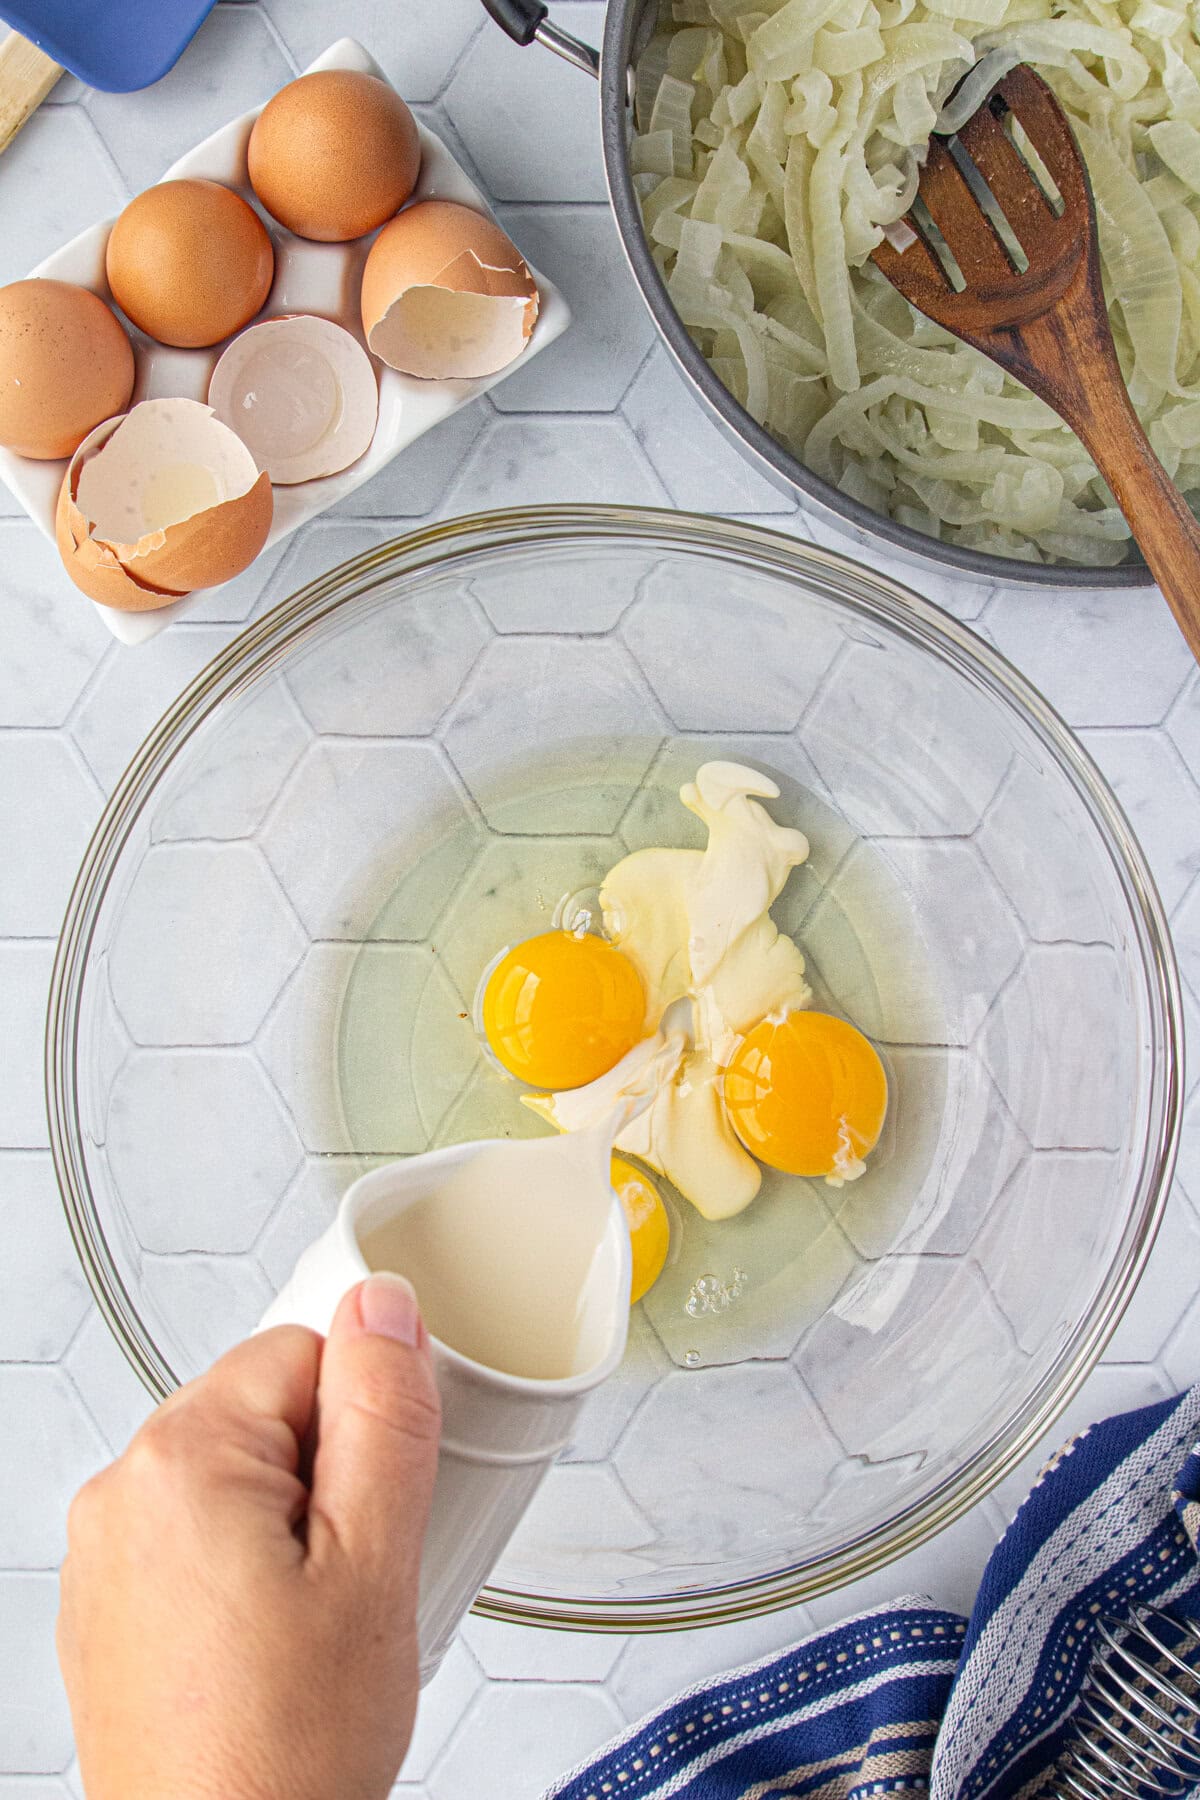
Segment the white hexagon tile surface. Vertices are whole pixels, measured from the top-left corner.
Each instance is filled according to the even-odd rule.
[[[41,1024],[56,928],[72,871],[105,795],[157,714],[247,619],[334,563],[420,521],[511,502],[613,500],[726,511],[855,552],[747,468],[694,408],[654,336],[623,264],[604,199],[594,86],[557,60],[509,45],[472,0],[341,0],[335,33],[324,0],[222,0],[172,74],[154,90],[117,98],[64,81],[0,163],[0,279],[8,280],[157,175],[185,147],[283,82],[340,31],[358,36],[461,158],[515,235],[567,294],[576,319],[567,337],[145,648],[125,650],[72,595],[39,533],[0,496],[0,842],[0,1223],[0,1416],[6,1451],[0,1478],[0,1797],[82,1795],[51,1639],[66,1506],[74,1487],[127,1440],[148,1405],[90,1302],[56,1200],[41,1097]],[[860,1606],[914,1588],[965,1608],[988,1550],[1039,1461],[1037,1452],[979,1508],[905,1562],[808,1608],[706,1633],[637,1639],[534,1633],[472,1619],[428,1694],[400,1792],[415,1800],[530,1800],[549,1779],[677,1687],[771,1649]],[[1172,912],[1192,1019],[1200,1015],[1200,679],[1157,595],[1027,593],[918,575],[892,570],[967,620],[1028,672],[1089,745],[1133,819]],[[311,749],[311,727],[337,732],[337,720],[306,718],[310,702],[296,683],[232,812],[221,793],[188,791],[156,854],[161,876],[146,905],[200,904],[206,887],[237,879],[258,908],[278,905],[271,872],[294,855],[286,797],[290,783],[336,783],[350,824],[357,809],[420,801],[441,776],[432,751],[408,747],[405,767],[374,767],[378,748]],[[1167,1222],[1138,1296],[1102,1364],[1052,1436],[1104,1412],[1148,1401],[1200,1376],[1200,1095],[1193,1097]],[[249,1145],[233,1129],[214,1147],[197,1124],[193,1154],[232,1158],[261,1265],[277,1280],[337,1197],[339,1126],[296,1097],[295,1117]],[[157,1108],[178,1109],[161,1020],[178,1018],[172,995],[199,993],[188,968],[113,969],[114,1035],[125,1061],[115,1139]],[[259,1045],[280,1091],[288,1092],[287,1016],[325,1004],[338,983],[336,944],[294,966],[285,921],[279,965],[243,971],[246,1038],[269,1020]],[[431,672],[469,783],[472,687],[505,677],[505,632],[535,629],[539,597],[481,590],[475,663]],[[146,1194],[144,1238],[164,1305],[203,1307],[206,1285],[224,1276],[174,1231]],[[584,630],[616,630],[604,730],[619,723],[637,685],[638,620],[617,583],[587,593]],[[208,1093],[191,1104],[237,1116],[245,1072],[237,1048],[211,1051]],[[1003,832],[984,825],[971,849],[948,841],[943,857],[982,856],[1001,890],[1031,873],[1003,865]],[[450,1129],[466,1068],[418,1099],[424,1130]],[[569,858],[603,867],[609,818],[570,819]],[[721,654],[771,661],[769,617],[739,628]],[[565,0],[553,13],[595,40],[604,9],[590,0]],[[617,1494],[605,1547],[619,1561],[637,1542]],[[794,724],[792,699],[776,663],[766,691],[781,733]],[[1038,1100],[994,1067],[1036,1145]],[[1005,1201],[1019,1215],[1024,1203],[1019,1151],[998,1137],[994,1153],[1014,1166]],[[420,983],[419,948],[398,945],[388,979]],[[1062,1208],[1086,1206],[1086,1175],[1065,1158]],[[842,662],[827,689],[828,703],[853,704],[853,670]],[[1047,906],[1074,907],[1067,870],[1043,888]],[[977,955],[1016,961],[1002,931],[976,944]],[[962,794],[963,830],[975,829],[989,794]],[[1018,1008],[1035,973],[1024,963],[1005,992]],[[792,1381],[787,1363],[728,1379]],[[717,1542],[721,1527],[693,1498],[697,1530]],[[287,1187],[287,1204],[269,1218],[253,1201]],[[1105,971],[1080,967],[1081,1006]],[[612,1424],[599,1409],[589,1427],[606,1447]],[[266,1291],[238,1296],[250,1322]],[[190,1041],[205,1042],[202,994]],[[961,1055],[990,1057],[988,1034]],[[199,855],[171,838],[209,840]],[[671,712],[669,670],[657,690]],[[895,856],[931,855],[897,842]]]

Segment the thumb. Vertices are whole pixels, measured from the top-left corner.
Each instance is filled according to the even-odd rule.
[[[322,1353],[317,1402],[318,1429],[309,1517],[309,1555],[319,1561],[335,1550],[354,1562],[385,1572],[415,1597],[421,1549],[436,1473],[441,1411],[428,1340],[412,1286],[399,1275],[378,1273],[349,1292],[339,1305]]]

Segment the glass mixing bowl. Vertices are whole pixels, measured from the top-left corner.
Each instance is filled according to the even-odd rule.
[[[986,644],[907,590],[843,559],[762,530],[650,511],[550,508],[458,519],[364,554],[284,601],[219,655],[154,729],[113,796],[76,881],[54,974],[47,1042],[52,1145],[71,1225],[103,1313],[147,1386],[161,1397],[250,1328],[353,1176],[371,1162],[488,1131],[541,1130],[483,1056],[469,1016],[480,971],[503,944],[544,927],[564,894],[588,890],[628,846],[696,842],[674,795],[702,760],[731,756],[771,771],[783,790],[775,812],[813,840],[775,915],[807,952],[818,1004],[845,1013],[878,1042],[892,1081],[889,1127],[864,1179],[843,1188],[776,1180],[739,1219],[712,1228],[674,1201],[674,1263],[634,1317],[626,1365],[590,1405],[480,1602],[493,1617],[619,1631],[696,1624],[781,1606],[862,1574],[915,1545],[977,1500],[1040,1436],[1095,1361],[1143,1267],[1165,1198],[1178,1129],[1180,1004],[1166,924],[1137,843],[1096,769],[1040,697]]]

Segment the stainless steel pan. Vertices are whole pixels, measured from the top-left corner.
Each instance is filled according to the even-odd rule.
[[[918,564],[957,568],[972,578],[1005,584],[1093,589],[1151,585],[1151,576],[1140,559],[1114,568],[1096,569],[1066,565],[1040,566],[941,543],[872,510],[844,494],[803,465],[747,413],[713,373],[675,312],[647,244],[629,165],[628,147],[632,126],[632,65],[654,27],[657,0],[609,0],[602,51],[597,51],[551,21],[543,0],[482,0],[494,20],[520,45],[539,43],[599,80],[602,138],[606,177],[615,219],[632,272],[658,330],[684,374],[720,428],[758,470],[782,489],[799,493],[807,510],[822,514],[863,541],[884,541]]]

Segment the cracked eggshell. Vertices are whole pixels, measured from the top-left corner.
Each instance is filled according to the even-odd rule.
[[[253,325],[233,340],[215,365],[207,396],[217,418],[238,434],[275,485],[290,485],[339,473],[365,453],[373,440],[378,415],[378,389],[374,367],[358,340],[335,322],[315,315],[295,314]]]
[[[56,540],[68,575],[89,598],[122,611],[154,610],[197,588],[216,586],[240,573],[262,549],[270,528],[273,506],[270,481],[238,437],[214,417],[209,407],[183,398],[146,401],[127,414],[98,426],[78,448],[65,474],[56,512]]]
[[[540,304],[537,286],[523,256],[499,226],[472,209],[453,202],[430,200],[413,204],[384,227],[372,247],[363,272],[361,299],[363,328],[370,350],[390,367],[407,374],[434,379],[477,378],[496,373],[520,355],[532,331]]]

